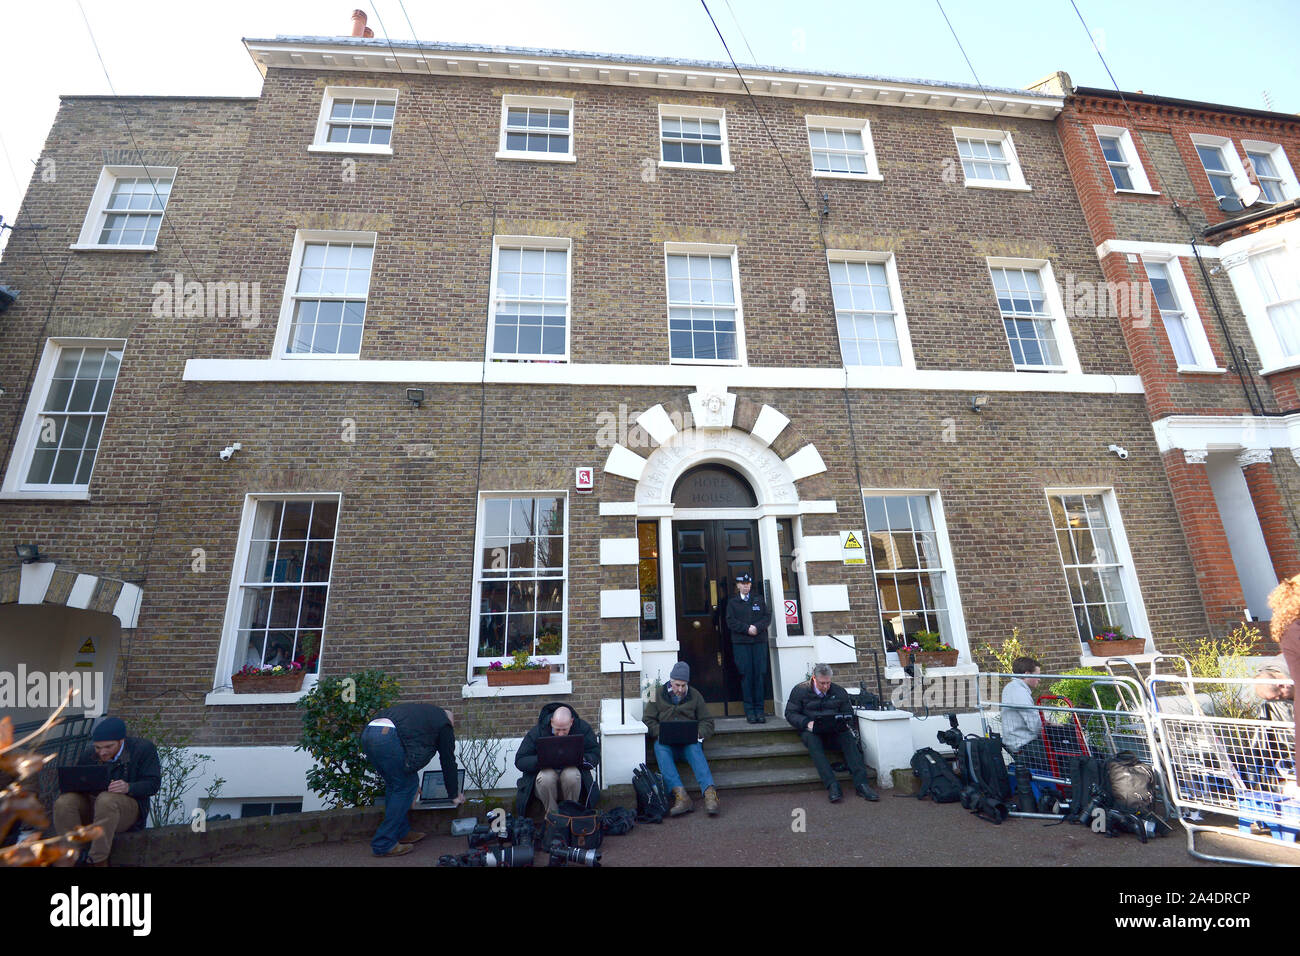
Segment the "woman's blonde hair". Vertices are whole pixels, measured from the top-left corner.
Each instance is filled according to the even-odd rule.
[[[1300,618],[1300,574],[1279,583],[1269,596],[1268,601],[1273,613],[1271,624],[1271,633],[1274,640],[1280,642],[1282,634],[1291,624]]]

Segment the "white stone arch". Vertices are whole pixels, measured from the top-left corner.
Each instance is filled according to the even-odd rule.
[[[55,562],[36,561],[22,564],[18,570],[18,583],[16,600],[8,603],[64,605],[71,608],[105,612],[117,618],[123,630],[136,629],[144,594],[138,585],[120,580],[58,567]]]
[[[758,508],[765,511],[775,506],[786,506],[785,511],[797,506],[799,498],[793,473],[788,465],[768,447],[743,430],[730,428],[724,430],[706,430],[692,429],[675,434],[648,457],[634,495],[638,510],[655,506],[672,508],[672,491],[685,472],[700,465],[717,463],[733,468],[744,477],[754,491]]]

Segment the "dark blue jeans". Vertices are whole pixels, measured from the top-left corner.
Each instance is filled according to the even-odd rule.
[[[762,715],[765,710],[765,682],[768,666],[768,646],[766,642],[750,643],[737,643],[733,641],[733,656],[741,678],[741,692],[746,714],[755,716]]]
[[[419,773],[408,773],[405,768],[405,751],[394,729],[390,728],[367,726],[362,735],[362,748],[367,758],[383,778],[385,785],[385,817],[371,840],[372,851],[377,855],[387,854],[410,830],[408,815],[418,788]]]

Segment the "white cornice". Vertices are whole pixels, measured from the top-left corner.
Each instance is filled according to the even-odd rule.
[[[736,72],[719,65],[679,63],[544,51],[458,50],[424,44],[423,49],[399,43],[301,38],[269,40],[244,39],[244,43],[262,75],[272,68],[309,70],[315,72],[354,72],[519,79],[537,82],[625,86],[658,89],[665,94],[706,92],[745,95],[745,88]],[[777,71],[758,68],[741,69],[753,95],[816,100],[856,105],[883,105],[1004,116],[1019,119],[1054,120],[1063,108],[1064,98],[1035,94],[990,90],[986,95],[978,89],[941,83]]]
[[[470,384],[484,381],[493,384],[698,387],[702,384],[738,388],[843,389],[942,391],[1114,394],[1142,394],[1141,380],[1137,375],[1061,374],[960,370],[924,370],[866,367],[838,368],[800,367],[646,365],[601,363],[489,363],[485,369],[479,362],[396,360],[364,360],[190,359],[185,364],[184,380],[198,382],[292,382],[430,384]]]
[[[1191,415],[1169,416],[1155,422],[1151,425],[1161,454],[1174,449],[1196,452],[1232,451],[1237,452],[1283,448],[1300,449],[1300,413],[1283,416],[1203,416]]]

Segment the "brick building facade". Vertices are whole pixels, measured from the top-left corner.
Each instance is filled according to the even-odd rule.
[[[898,645],[933,630],[961,652],[952,674],[970,673],[1017,626],[1051,672],[1092,660],[1082,636],[1118,623],[1155,651],[1223,626],[1202,604],[1203,567],[1178,518],[1186,490],[1161,453],[1126,327],[1112,315],[1067,315],[1063,289],[1107,279],[1057,132],[1060,95],[854,77],[748,70],[749,97],[734,72],[717,64],[361,40],[282,38],[246,42],[266,81],[257,100],[65,97],[45,150],[59,177],[31,183],[9,248],[4,277],[24,292],[0,327],[0,432],[6,465],[0,519],[7,544],[38,544],[43,559],[0,571],[0,643],[20,658],[66,667],[85,631],[112,645],[112,710],[159,717],[216,756],[231,800],[302,797],[296,694],[233,694],[230,675],[244,664],[295,656],[325,675],[382,667],[402,679],[405,696],[452,703],[481,698],[505,738],[519,738],[545,700],[564,699],[612,740],[641,733],[619,716],[619,658],[631,655],[628,697],[685,657],[720,708],[735,682],[715,610],[741,570],[753,570],[777,609],[771,653],[774,710],[817,660],[833,661],[844,684],[901,678]],[[483,669],[520,646],[558,666],[546,688],[487,688]],[[1194,381],[1208,408],[1233,401],[1225,384]],[[842,532],[865,543],[865,564],[845,563]],[[631,771],[623,758],[606,767],[607,782]],[[576,470],[592,470],[591,493],[577,489]]]
[[[1279,580],[1300,573],[1300,444],[1300,406],[1295,389],[1300,372],[1300,250],[1294,220],[1300,189],[1290,160],[1300,156],[1300,121],[1293,115],[1219,106],[1144,94],[1076,87],[1060,72],[1032,88],[1067,94],[1059,125],[1066,157],[1106,278],[1115,288],[1136,290],[1120,318],[1134,367],[1139,372],[1211,624],[1226,629],[1248,609],[1257,618],[1270,618],[1266,597]]]

